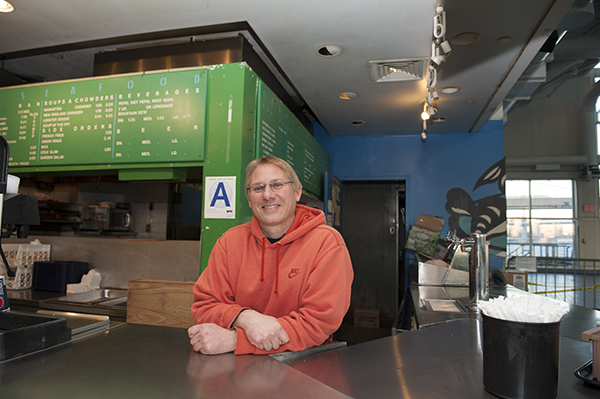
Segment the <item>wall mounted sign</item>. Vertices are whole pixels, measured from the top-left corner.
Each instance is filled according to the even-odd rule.
[[[0,133],[10,145],[9,167],[93,165],[106,165],[141,164],[164,162],[202,162],[204,158],[207,70],[195,68],[178,70],[85,79],[22,86],[0,89]]]
[[[302,184],[304,189],[319,196],[323,195],[324,174],[329,168],[329,155],[317,141],[304,127],[294,115],[272,91],[261,81],[259,89],[258,120],[257,133],[258,131],[257,150],[258,157],[270,155],[276,156],[287,161],[295,171]]]
[[[236,176],[222,177],[211,177],[207,176],[205,179],[204,191],[205,195],[204,202],[204,219],[234,219],[236,214]]]

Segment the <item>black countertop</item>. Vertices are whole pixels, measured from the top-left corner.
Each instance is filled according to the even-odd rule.
[[[35,307],[39,307],[41,303],[46,300],[58,298],[67,295],[66,293],[62,292],[45,291],[30,289],[24,290],[7,290],[7,297],[10,305],[26,306]]]

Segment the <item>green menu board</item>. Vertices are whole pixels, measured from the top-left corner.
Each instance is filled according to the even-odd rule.
[[[103,77],[15,87],[0,89],[0,134],[7,140],[10,150],[9,166],[18,168],[62,166],[85,169],[85,165],[103,165],[107,167],[117,167],[131,164],[200,162],[204,160],[207,69],[194,68],[179,70]]]
[[[259,93],[258,115],[258,144],[257,152],[258,156],[274,155],[287,161],[295,170],[302,184],[304,189],[320,197],[323,197],[324,174],[329,168],[329,155],[283,103],[262,81]]]

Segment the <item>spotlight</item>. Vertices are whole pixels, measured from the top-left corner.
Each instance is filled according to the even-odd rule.
[[[432,98],[434,101],[438,101],[439,100],[439,96],[438,92],[434,89],[432,92]]]
[[[436,68],[432,65],[429,65],[428,82],[428,87],[429,89],[434,88],[437,84],[437,72]]]
[[[443,41],[440,45],[441,50],[446,54],[450,53],[452,49],[448,41]]]
[[[425,131],[424,130],[421,134],[422,139],[425,140],[426,140],[427,136]]]
[[[446,56],[445,55],[437,54],[436,55],[431,58],[431,59],[435,64],[440,65],[441,65],[442,62],[445,62],[446,58]]]
[[[424,103],[423,111],[421,114],[421,118],[424,122],[428,120],[429,119],[431,115],[429,111],[429,108],[427,102]]]
[[[435,64],[439,65],[446,60],[446,56],[440,53],[440,49],[436,44],[435,42],[432,42],[431,59]]]

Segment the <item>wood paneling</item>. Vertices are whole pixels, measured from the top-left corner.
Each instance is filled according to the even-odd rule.
[[[193,302],[193,296],[192,289],[195,282],[187,282],[163,280],[133,280],[128,283],[127,323],[189,328],[193,323],[191,312],[191,306]]]

